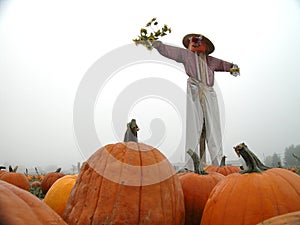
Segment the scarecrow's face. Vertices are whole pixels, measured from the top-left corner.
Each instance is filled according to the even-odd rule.
[[[204,52],[205,54],[206,50],[206,45],[205,41],[201,40],[201,38],[195,37],[191,37],[190,40],[189,46],[189,50],[190,50],[194,52]]]

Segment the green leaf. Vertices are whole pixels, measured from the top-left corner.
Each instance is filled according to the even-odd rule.
[[[143,34],[147,34],[147,29],[143,28],[141,28],[140,33]]]
[[[161,33],[160,29],[159,31],[158,29],[155,33],[155,36],[158,37]]]
[[[138,40],[134,39],[133,38],[133,42],[136,44],[134,45],[138,45]]]
[[[133,40],[136,45],[141,44],[147,48],[148,50],[152,50],[153,48],[152,44],[154,41],[159,39],[159,37],[162,37],[168,34],[166,32],[171,33],[171,28],[169,28],[165,23],[164,26],[160,29],[158,29],[158,22],[156,18],[152,18],[146,25],[146,28],[141,28],[140,31],[140,36],[139,34],[138,38],[134,39]],[[151,29],[152,30],[154,31],[150,33],[150,31],[148,27],[152,25],[152,24],[156,25],[155,30],[152,26]]]

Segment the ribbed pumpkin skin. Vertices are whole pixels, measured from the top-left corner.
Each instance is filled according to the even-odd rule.
[[[36,197],[29,192],[21,189],[13,185],[6,182],[0,180],[0,224],[3,225],[50,225],[67,225],[59,215],[57,214],[50,208]]]
[[[77,175],[65,175],[54,182],[54,183],[50,188],[44,198],[43,201],[45,203],[57,213],[61,216],[63,215],[68,198],[77,178]]]
[[[140,224],[163,225],[184,225],[184,198],[180,182],[174,171],[173,167],[160,151],[150,146],[140,143],[128,142],[108,145],[95,152],[82,167],[76,183],[71,192],[63,217],[69,225],[78,224],[86,225],[119,224],[126,224],[135,225]]]
[[[182,187],[184,195],[185,205],[185,225],[199,225],[201,220],[203,211],[206,203],[211,192],[215,185],[225,177],[221,174],[213,172],[205,175],[197,174],[193,172],[189,172],[184,174],[179,177]]]
[[[257,224],[258,225],[299,225],[300,223],[300,211],[296,211],[296,212],[289,213],[273,217],[262,222]]]
[[[234,166],[216,166],[210,165],[205,168],[206,173],[207,172],[216,172],[221,174],[225,176],[226,176],[232,173],[237,173],[241,171],[242,170],[238,167]]]
[[[2,180],[14,185],[18,187],[27,191],[31,190],[30,189],[30,184],[27,178],[24,174],[16,172],[2,172],[1,175],[0,180]]]
[[[0,170],[0,179],[2,175],[8,171],[2,170]]]
[[[234,173],[227,176],[215,186],[208,200],[204,210],[201,225],[223,225],[227,224],[234,225],[253,225],[272,217],[286,213],[300,210],[300,176],[293,173],[285,169],[274,168],[258,173],[257,172],[242,174]]]
[[[46,174],[41,183],[41,185],[42,191],[45,195],[47,192],[57,179],[61,178],[61,177],[65,176],[65,174],[58,172],[50,172]]]

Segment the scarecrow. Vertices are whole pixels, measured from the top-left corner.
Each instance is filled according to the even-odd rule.
[[[210,55],[214,50],[215,48],[213,44],[208,38],[201,34],[190,33],[184,36],[182,41],[185,48],[182,48],[165,44],[156,38],[153,40],[150,39],[151,47],[156,49],[160,54],[184,65],[185,71],[188,76],[187,83],[187,112],[186,131],[186,150],[187,152],[190,148],[200,155],[201,161],[205,163],[205,149],[207,144],[207,146],[211,161],[213,165],[219,165],[219,163],[223,154],[221,129],[219,110],[216,92],[213,87],[214,85],[214,72],[230,72],[231,75],[235,76],[239,75],[239,69],[237,65],[211,56]],[[187,167],[190,168],[192,164],[187,160]],[[149,44],[149,38],[148,38],[146,43]]]

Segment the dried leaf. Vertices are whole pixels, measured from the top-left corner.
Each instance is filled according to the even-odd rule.
[[[159,31],[158,29],[155,33],[155,36],[158,37],[161,33],[160,29]]]
[[[140,30],[140,34],[138,37],[138,38],[133,39],[133,41],[136,45],[141,44],[147,48],[148,50],[152,50],[153,48],[152,44],[154,41],[159,39],[159,37],[162,37],[167,35],[167,32],[171,33],[171,28],[169,28],[166,24],[160,29],[157,27],[158,23],[157,19],[155,18],[151,18],[153,19],[146,24],[146,28],[141,28]],[[152,24],[156,25],[156,29],[152,29],[154,28],[152,26],[151,29],[153,32],[150,32],[148,26],[149,28]]]
[[[143,34],[147,34],[147,29],[143,28],[141,28],[140,33]]]

